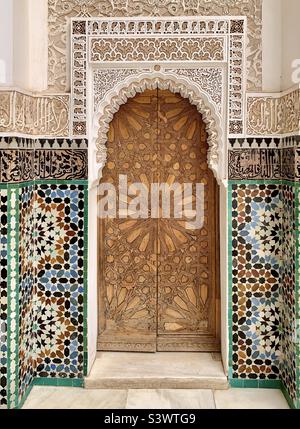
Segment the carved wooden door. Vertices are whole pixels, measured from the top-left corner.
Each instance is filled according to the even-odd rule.
[[[127,175],[128,187],[134,183],[143,183],[149,190],[153,183],[183,184],[188,183],[202,183],[204,187],[204,225],[199,229],[187,229],[188,219],[158,218],[133,219],[130,213],[120,213],[124,218],[99,220],[99,325],[98,350],[141,351],[220,351],[219,326],[218,249],[217,231],[218,221],[218,189],[213,174],[207,164],[207,136],[204,123],[197,109],[179,95],[160,90],[148,90],[127,101],[115,115],[110,127],[108,142],[108,160],[103,172],[102,183],[112,183],[118,189],[120,175]],[[132,202],[136,189],[132,188],[132,196],[128,196],[126,203]],[[151,213],[151,198],[148,199],[148,213]],[[193,205],[197,194],[192,193]],[[117,208],[120,202],[117,197]]]

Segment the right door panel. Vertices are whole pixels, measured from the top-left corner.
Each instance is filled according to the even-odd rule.
[[[218,205],[218,188],[212,171],[208,168],[207,157],[208,148],[205,124],[195,106],[191,105],[189,101],[168,91],[158,90],[158,146],[160,163],[159,174],[159,183],[193,183],[193,207],[195,207],[196,190],[195,183],[204,183],[204,223],[201,229],[186,229],[186,219],[158,219],[158,298],[157,319],[158,327],[157,350],[162,351],[220,351],[219,330],[219,310],[220,298],[218,286]]]

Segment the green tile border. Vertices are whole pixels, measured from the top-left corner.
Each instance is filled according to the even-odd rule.
[[[64,185],[77,184],[77,185],[84,184],[88,183],[88,179],[73,179],[75,180],[69,179],[71,180],[47,179],[44,180],[40,179],[36,179],[27,181],[22,182],[6,183],[0,183],[0,189],[4,189],[8,187],[20,188],[37,184],[55,184],[59,185],[60,184]]]
[[[230,380],[233,375],[233,371],[232,367],[233,363],[232,361],[233,349],[232,340],[233,342],[232,321],[232,305],[233,307],[232,298],[232,184],[229,184],[228,187],[227,199],[228,219],[228,250],[227,248],[228,254],[228,339],[229,343],[228,352],[229,353],[228,358],[228,374]]]
[[[88,185],[86,183],[84,186],[84,208],[85,206],[84,213],[84,247],[85,245],[84,252],[84,363],[83,372],[84,376],[88,376],[88,301],[88,242],[88,217],[89,213],[88,209],[89,205]]]
[[[10,262],[10,254],[11,250],[10,248],[11,242],[10,238],[11,230],[11,194],[10,190],[8,190],[6,185],[7,193],[7,335],[6,339],[7,343],[7,408],[10,409],[11,407],[10,389],[11,377],[11,298],[10,300],[11,294],[11,286],[10,269],[11,265]],[[1,189],[5,189],[3,186]]]
[[[282,184],[282,181],[280,180],[254,180],[256,181],[250,180],[236,180],[238,181],[232,180],[228,180],[228,184],[231,185],[251,185],[255,186],[264,185],[278,185]]]
[[[15,408],[18,406],[19,389],[19,263],[19,187],[13,186],[8,186],[8,201],[7,208],[8,212],[7,216],[8,228],[8,256],[7,260],[8,280],[8,288],[7,293],[9,306],[8,309],[8,334],[7,338],[8,344],[8,354],[10,355],[8,361],[8,376],[7,380],[8,390],[8,409]],[[12,343],[11,339],[12,335],[11,328],[11,324],[14,317],[15,331],[14,350],[12,350]],[[13,379],[11,371],[12,365],[11,357],[12,351],[15,355],[14,370]],[[12,300],[12,278],[15,277],[15,298]],[[12,232],[15,231],[15,249],[12,248]],[[12,392],[11,384],[13,380],[15,384],[14,389],[14,395]],[[12,269],[12,259],[15,259],[15,270]],[[15,199],[15,207],[13,207],[12,202],[13,195]],[[14,229],[12,229],[12,219],[14,219]],[[12,217],[12,210],[15,210],[15,214]],[[12,251],[16,255],[12,258]],[[12,397],[13,394],[14,400]]]
[[[251,185],[255,186],[262,185],[283,185],[292,186],[296,188],[300,188],[300,182],[295,182],[286,180],[282,180],[278,179],[279,180],[228,180],[228,185]]]
[[[84,387],[84,380],[82,377],[81,379],[77,378],[71,379],[73,378],[48,378],[36,377],[33,381],[33,385],[36,386],[41,386],[72,387],[80,387],[80,388]]]
[[[54,180],[48,179],[50,180],[35,180],[33,183],[37,185],[53,185],[51,184],[58,185],[87,185],[89,181],[85,180]]]
[[[299,233],[300,227],[300,186],[299,182],[295,188],[295,244],[296,248],[295,255],[295,305],[296,333],[296,380],[297,402],[296,407],[300,410],[300,277],[300,237]]]
[[[231,388],[243,388],[264,389],[280,389],[282,388],[282,384],[281,380],[277,379],[278,380],[263,380],[259,379],[255,380],[247,379],[229,379],[229,384]]]

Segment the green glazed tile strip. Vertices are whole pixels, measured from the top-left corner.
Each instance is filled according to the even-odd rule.
[[[35,179],[34,184],[41,185],[87,185],[89,181],[85,180],[60,180],[62,181],[56,180],[36,180]]]
[[[84,387],[84,379],[79,379],[73,378],[75,379],[69,378],[46,378],[36,377],[33,381],[33,385],[36,386],[47,386],[68,387]]]
[[[282,387],[282,382],[279,378],[278,380],[259,380],[259,388],[268,389],[281,389]]]
[[[251,186],[251,185],[255,186],[260,185],[278,185],[282,183],[282,181],[280,180],[257,180],[253,181],[249,180],[241,180],[237,181],[233,180],[229,180],[228,183],[230,185],[247,185]]]
[[[241,379],[231,379],[230,378],[229,383],[232,388],[243,388],[264,389],[276,389],[280,390],[282,388],[282,384],[281,380],[263,380],[257,379],[259,380]]]
[[[11,396],[10,392],[11,374],[11,281],[10,276],[11,272],[10,267],[10,248],[11,242],[10,238],[11,228],[11,191],[7,190],[7,248],[7,408],[10,409],[11,407]]]
[[[230,387],[235,388],[244,388],[244,379],[235,379],[237,378],[233,379],[231,379],[233,378],[229,379],[229,383]]]
[[[19,308],[19,275],[18,271],[19,263],[19,196],[18,187],[13,186],[8,188],[8,268],[8,300],[10,304],[8,320],[9,329],[8,346],[8,353],[10,354],[9,365],[8,390],[8,408],[16,408],[18,405],[19,379]],[[14,350],[12,350],[12,340],[13,334],[11,329],[11,325],[13,320],[15,329],[14,340]],[[12,248],[12,234],[15,233],[15,248]],[[12,363],[12,356],[14,353],[14,374],[11,373]],[[15,383],[14,391],[11,386],[13,379]],[[15,291],[12,290],[12,286],[14,277]],[[14,218],[15,229],[12,228],[12,221]],[[12,199],[13,197],[15,201],[15,206],[13,206]],[[15,269],[13,271],[12,264],[13,260]],[[12,214],[14,210],[15,214],[13,216]]]
[[[20,308],[19,301],[19,188],[17,193],[16,191],[16,268],[15,272],[16,280],[16,304],[17,302],[16,311],[16,332],[17,340],[16,361],[16,388],[15,392],[16,398],[16,402],[15,407],[18,407],[19,395],[19,306]]]
[[[296,373],[297,381],[296,379],[297,398],[297,402],[296,406],[299,410],[300,406],[300,343],[299,345],[300,339],[300,281],[299,277],[300,271],[300,240],[299,236],[300,218],[300,191],[299,187],[296,187],[295,210],[296,208],[295,218],[296,228],[295,226],[296,231],[295,238],[296,247],[295,276],[295,287],[296,319]]]
[[[233,373],[232,366],[233,365],[232,358],[232,341],[233,336],[232,329],[232,187],[230,184],[228,187],[228,329],[229,347],[228,366],[229,374],[229,378],[232,378]]]
[[[84,215],[84,369],[83,367],[84,376],[87,376],[88,368],[88,323],[87,325],[88,311],[87,301],[88,297],[88,201],[88,187],[89,186],[85,185],[84,192],[84,208],[85,206]]]

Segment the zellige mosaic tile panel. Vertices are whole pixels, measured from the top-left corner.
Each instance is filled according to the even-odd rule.
[[[35,300],[36,293],[35,278],[35,248],[34,244],[35,230],[34,215],[35,193],[34,184],[19,188],[19,265],[18,263],[19,271],[19,402],[30,386],[34,378],[36,370],[35,354],[36,340],[36,323]]]
[[[6,408],[8,399],[8,391],[7,393],[8,385],[7,375],[8,355],[8,341],[7,337],[8,321],[8,291],[7,276],[8,254],[8,226],[7,203],[7,189],[3,188],[0,188],[0,272],[1,276],[0,283],[0,408]]]
[[[36,187],[36,240],[37,262],[37,346],[38,350],[37,359],[37,376],[55,378],[82,378],[84,367],[84,276],[85,250],[84,246],[85,236],[84,210],[85,204],[85,185],[43,184]]]
[[[275,380],[279,378],[280,342],[279,323],[280,299],[279,294],[281,254],[281,236],[280,225],[281,208],[280,185],[272,184],[232,184],[229,198],[229,209],[231,213],[232,227],[230,249],[232,266],[228,265],[231,272],[229,282],[232,287],[232,294],[229,298],[232,312],[230,316],[232,321],[231,368],[230,378],[234,379],[251,380]]]
[[[281,350],[280,375],[284,386],[293,402],[296,402],[296,359],[295,336],[295,297],[296,293],[295,286],[295,265],[296,261],[295,254],[296,247],[295,232],[295,188],[291,185],[284,184],[282,187],[282,200],[283,204],[282,219],[282,251],[282,260],[281,279],[280,294],[282,303],[280,316],[281,340]]]

